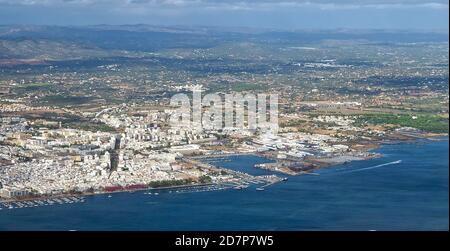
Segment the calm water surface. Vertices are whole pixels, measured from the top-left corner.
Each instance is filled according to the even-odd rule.
[[[48,206],[7,210],[0,210],[0,230],[449,230],[449,172],[448,138],[442,141],[423,141],[416,143],[386,145],[376,151],[383,153],[384,157],[372,160],[353,162],[349,164],[319,170],[317,175],[290,176],[288,181],[274,185],[261,192],[251,188],[243,190],[230,190],[181,194],[162,192],[157,195],[150,195],[143,192],[113,194],[111,198],[106,195],[88,196],[85,203]],[[273,174],[269,171],[253,169],[254,163],[262,163],[268,160],[253,156],[235,156],[226,161],[215,162],[217,165],[254,174]]]

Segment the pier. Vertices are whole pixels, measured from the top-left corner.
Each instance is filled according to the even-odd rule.
[[[12,201],[0,201],[0,210],[11,209],[27,208],[36,207],[56,205],[66,204],[81,203],[85,202],[85,198],[81,196],[69,196],[65,197],[43,198],[36,199],[32,199]]]
[[[216,171],[223,171],[234,177],[223,184],[227,183],[227,185],[239,190],[242,189],[247,188],[252,185],[258,185],[260,188],[265,189],[264,188],[279,182],[283,180],[283,179],[275,175],[268,175],[254,176],[247,173],[219,167],[206,163],[197,160],[197,158],[183,158],[183,162],[184,161],[190,164]]]
[[[238,153],[223,153],[217,154],[199,155],[190,157],[190,159],[195,159],[199,160],[204,159],[224,159],[229,157],[238,156],[250,155],[259,156],[256,152],[250,152],[244,153],[240,152]]]

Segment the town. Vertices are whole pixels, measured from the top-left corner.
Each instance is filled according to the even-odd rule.
[[[8,50],[9,55],[22,52],[21,59],[0,59],[0,195],[4,201],[66,195],[70,196],[154,188],[201,186],[242,189],[254,183],[259,190],[283,180],[289,175],[312,174],[320,168],[380,157],[373,151],[379,144],[448,135],[448,52],[448,43],[438,40],[427,43],[407,43],[390,41],[387,45],[376,41],[362,42],[356,38],[351,43],[335,40],[336,33],[312,42],[301,41],[295,36],[281,40],[268,34],[263,38],[250,34],[240,34],[233,43],[212,42],[203,46],[204,34],[198,31],[198,36],[191,41],[200,45],[185,44],[175,47],[169,43],[160,48],[145,48],[141,51],[92,49],[89,53],[80,47],[72,48],[69,55],[63,42],[40,41],[40,47],[58,47],[49,54],[36,55],[24,49],[25,44],[36,41],[20,41],[0,36],[1,50]],[[233,116],[240,110],[246,126],[199,126],[189,120],[174,125],[172,120],[176,108],[170,101],[174,95],[196,96],[193,90],[202,90],[201,97],[212,94],[222,98],[226,95],[258,96],[276,94],[276,116],[268,116],[276,126],[249,126],[249,102],[224,107],[217,115]],[[253,167],[271,171],[273,175],[259,176],[242,173],[208,163],[211,158],[224,158],[235,155],[256,155],[271,160]],[[199,109],[202,115],[208,110],[204,103]]]

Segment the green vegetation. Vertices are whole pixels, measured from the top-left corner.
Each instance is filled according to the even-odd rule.
[[[63,124],[64,127],[69,128],[82,130],[96,132],[98,131],[103,132],[114,132],[117,130],[116,129],[112,127],[102,123],[84,122],[71,122]]]
[[[203,175],[199,177],[199,182],[203,184],[207,183],[211,183],[212,182],[212,178],[210,176],[206,175]]]
[[[181,180],[169,180],[153,181],[148,184],[150,188],[151,187],[154,188],[165,187],[178,186],[191,184],[193,180],[189,179],[183,179]]]
[[[48,105],[74,105],[83,104],[87,103],[93,99],[91,97],[77,96],[54,95],[53,95],[51,96],[47,96],[41,100],[47,102]]]
[[[239,83],[235,84],[225,84],[219,85],[214,87],[212,91],[216,92],[220,92],[220,91],[224,92],[231,91],[235,92],[254,91],[265,91],[269,89],[269,87],[265,85],[259,84],[242,83]]]
[[[418,115],[396,114],[365,114],[359,116],[355,122],[356,125],[362,125],[366,123],[375,125],[390,124],[397,125],[403,127],[410,127],[429,132],[442,133],[448,133],[449,129],[449,123],[448,119],[435,115]]]
[[[49,91],[54,90],[54,86],[52,84],[48,83],[29,83],[31,84],[22,85],[14,87],[14,92],[18,93],[19,94],[25,94],[30,92]]]
[[[295,127],[299,126],[304,125],[307,121],[300,119],[293,119],[295,120],[290,120],[286,122],[280,124],[281,127]]]
[[[169,180],[153,181],[148,184],[150,188],[151,187],[153,188],[168,187],[177,186],[188,185],[193,183],[193,180],[191,179],[182,179],[180,180]],[[204,175],[199,177],[199,182],[202,184],[210,183],[212,180],[212,178],[211,177],[207,175]]]
[[[268,89],[268,87],[260,84],[238,83],[240,84],[235,84],[231,85],[231,90],[236,92],[249,91],[266,90]]]
[[[16,87],[19,88],[24,88],[28,90],[36,90],[42,88],[48,87],[52,85],[49,83],[31,83],[29,84],[24,85]]]

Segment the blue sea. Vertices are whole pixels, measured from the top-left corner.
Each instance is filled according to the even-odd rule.
[[[188,193],[171,193],[162,190],[158,195],[150,195],[144,191],[132,193],[117,193],[109,197],[105,195],[88,196],[84,203],[13,209],[4,209],[0,211],[0,230],[449,230],[449,172],[448,137],[441,141],[431,141],[425,140],[412,143],[385,145],[375,151],[383,154],[382,158],[356,162],[315,171],[320,175],[289,176],[289,180],[269,187],[264,191],[257,191],[253,188],[238,190],[231,189],[219,191]],[[268,161],[257,156],[236,156],[214,163],[221,166],[254,174],[273,174],[268,171],[255,169],[252,165]]]

